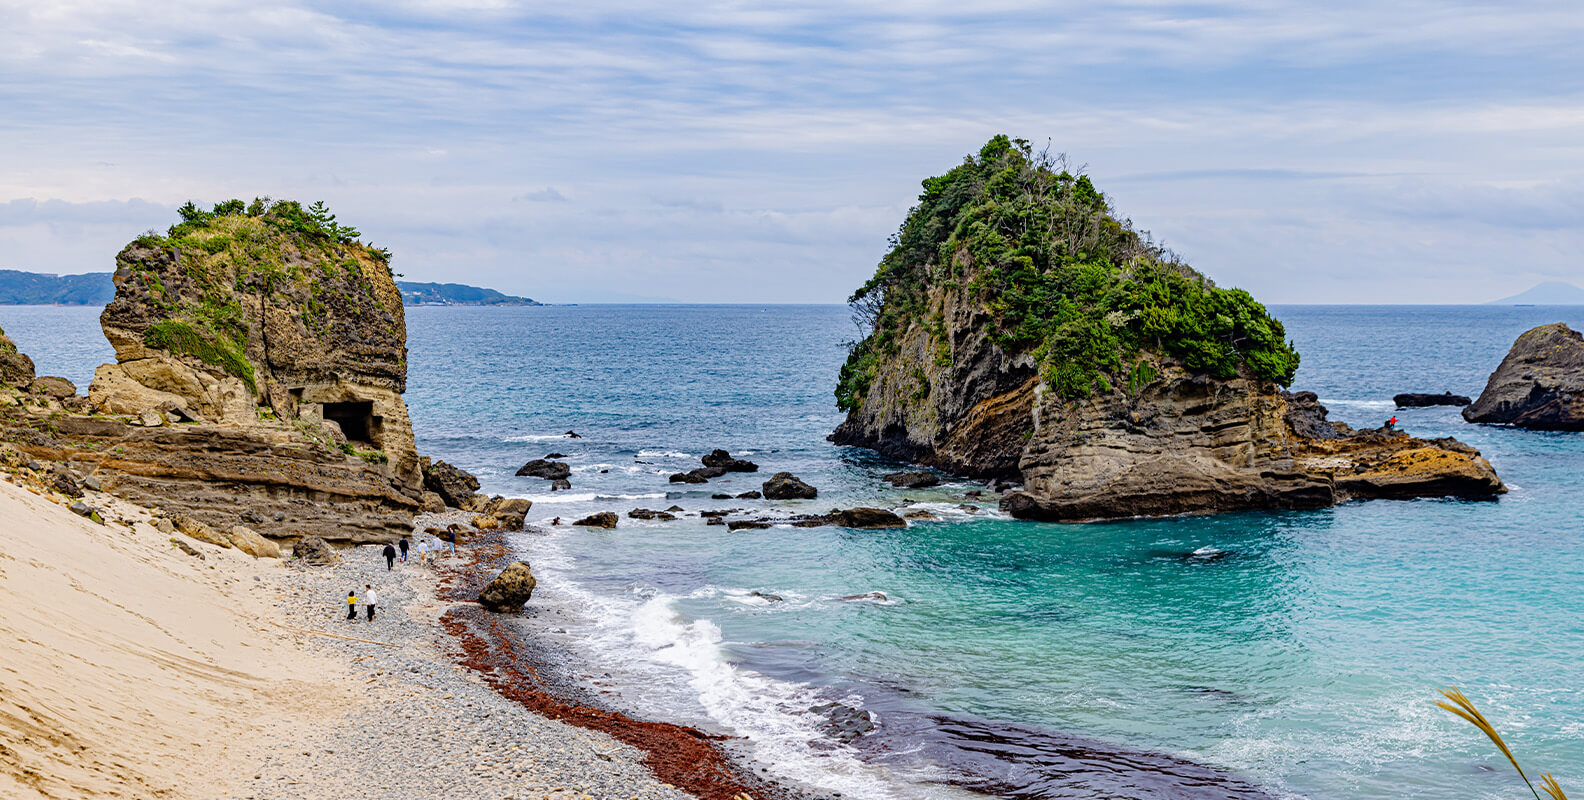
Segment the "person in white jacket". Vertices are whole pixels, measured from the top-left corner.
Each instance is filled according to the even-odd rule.
[[[376,592],[372,588],[372,586],[366,584],[363,599],[364,604],[367,610],[367,620],[370,622],[374,621],[378,599]]]

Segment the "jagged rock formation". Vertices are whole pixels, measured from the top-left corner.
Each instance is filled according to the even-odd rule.
[[[1329,505],[1351,498],[1445,495],[1486,497],[1505,489],[1479,453],[1453,440],[1423,441],[1390,431],[1358,431],[1330,422],[1312,394],[1282,392],[1298,365],[1281,325],[1245,292],[1221,289],[1120,222],[1088,181],[1018,143],[999,137],[946,176],[931,179],[873,279],[853,297],[855,311],[874,327],[852,352],[837,388],[838,405],[849,413],[831,440],[968,476],[1023,479],[1024,489],[1004,496],[1001,507],[1019,517],[1060,520]]]
[[[423,476],[404,401],[406,354],[403,306],[388,266],[388,254],[357,241],[357,232],[340,225],[320,206],[305,210],[294,202],[229,201],[206,213],[189,204],[166,236],[144,235],[117,255],[116,296],[100,317],[118,362],[99,367],[86,397],[47,398],[35,391],[4,420],[5,436],[39,456],[70,462],[95,476],[107,492],[161,507],[224,531],[243,523],[264,536],[292,539],[311,534],[332,541],[388,541],[406,534],[424,498]]]
[[[19,352],[14,342],[0,328],[0,386],[29,386],[35,378],[35,368],[31,358]]]
[[[1534,328],[1521,335],[1489,379],[1486,387],[1477,400],[1462,412],[1467,421],[1482,423],[1504,423],[1520,427],[1554,430],[1584,430],[1584,336],[1561,322]]]

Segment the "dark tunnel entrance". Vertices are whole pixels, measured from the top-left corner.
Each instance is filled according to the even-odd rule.
[[[347,402],[323,403],[323,413],[324,419],[336,422],[349,442],[360,442],[376,448],[380,448],[380,419],[373,416],[373,401],[354,401]]]

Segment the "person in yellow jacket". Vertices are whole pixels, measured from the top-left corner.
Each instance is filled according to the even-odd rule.
[[[355,590],[349,592],[346,600],[348,609],[347,620],[355,620],[357,616],[357,599]]]

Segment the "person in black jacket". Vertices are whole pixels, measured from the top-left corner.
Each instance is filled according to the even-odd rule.
[[[399,541],[398,545],[400,552],[400,560],[405,564],[408,560],[408,556],[410,545],[409,539],[405,537]]]
[[[387,562],[387,569],[392,570],[397,555],[397,551],[395,547],[388,543],[383,547],[383,554]]]

